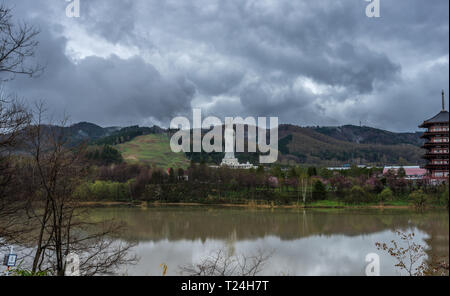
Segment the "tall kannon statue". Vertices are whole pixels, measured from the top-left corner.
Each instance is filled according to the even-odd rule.
[[[234,167],[239,166],[239,162],[234,153],[235,145],[235,132],[233,128],[226,127],[225,132],[225,156],[223,160],[222,161],[221,166],[225,166]]]
[[[235,136],[235,132],[233,128],[226,127],[225,132],[225,156],[222,161],[221,166],[224,166],[237,169],[249,169],[254,168],[254,166],[248,162],[245,164],[240,164],[234,153],[236,139]]]

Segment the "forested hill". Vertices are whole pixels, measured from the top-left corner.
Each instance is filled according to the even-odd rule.
[[[423,152],[420,148],[422,141],[419,133],[396,133],[368,127],[347,126],[337,127],[301,127],[293,125],[279,125],[279,162],[286,164],[325,165],[329,166],[340,165],[348,163],[363,164],[377,164],[381,165],[392,164],[423,164],[422,158]],[[118,145],[133,141],[139,137],[147,135],[156,135],[169,133],[168,131],[157,126],[151,127],[144,127],[134,126],[122,128],[118,127],[101,127],[91,123],[83,122],[64,129],[69,133],[74,144],[85,141],[93,145]],[[187,153],[187,157],[196,161],[204,161],[212,163],[220,162],[223,156],[221,153],[196,155]],[[236,154],[240,161],[250,161],[254,163],[258,158],[256,154]],[[158,143],[158,147],[151,147],[156,141],[147,141],[150,145],[143,150],[161,149],[162,145],[170,150],[169,141]],[[138,154],[136,158],[140,159]]]
[[[164,133],[167,131],[157,126],[149,127],[132,126],[123,128],[119,127],[108,127],[104,128],[92,123],[83,122],[72,125],[66,129],[69,133],[72,143],[76,144],[82,141],[86,141],[91,144],[100,145],[118,145],[130,141],[139,136],[150,134],[159,134]]]
[[[279,130],[279,149],[282,154],[279,161],[283,163],[299,163],[329,165],[340,165],[344,163],[365,164],[376,164],[380,165],[393,164],[423,164],[422,158],[423,152],[419,146],[421,141],[418,133],[416,142],[403,134],[397,134],[379,130],[371,129],[377,140],[363,137],[364,133],[357,139],[348,137],[343,139],[338,136],[342,135],[337,131],[333,132],[329,135],[325,134],[324,129],[318,128],[303,128],[292,125],[280,125]],[[389,134],[391,139],[381,136]],[[409,140],[409,144],[405,139]]]
[[[346,141],[355,143],[368,144],[394,145],[403,144],[408,144],[420,146],[425,142],[420,138],[421,132],[411,133],[396,133],[365,126],[362,127],[349,125],[338,127],[313,127],[312,129],[320,133],[334,138],[338,140]]]
[[[417,146],[422,146],[424,140],[420,138],[421,132],[411,133],[397,133],[365,126],[362,127],[350,125],[335,127],[306,127],[306,129],[310,129],[316,132],[341,141],[363,144],[395,145],[404,144],[409,144]],[[132,126],[123,128],[119,127],[108,127],[104,128],[92,123],[85,122],[81,122],[71,126],[70,129],[72,137],[79,139],[91,140],[104,139],[100,142],[106,142],[109,140],[110,144],[117,144],[113,142],[125,142],[132,139],[132,134],[160,134],[168,131],[157,126],[147,127]],[[300,127],[293,125],[282,125],[279,127],[289,130],[298,130]],[[125,137],[122,139],[119,137]]]

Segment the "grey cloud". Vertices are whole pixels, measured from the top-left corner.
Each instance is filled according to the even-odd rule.
[[[250,111],[254,114],[259,114],[262,116],[267,116],[269,115],[276,116],[278,112],[285,112],[291,109],[301,108],[307,105],[311,102],[311,97],[307,96],[304,92],[297,92],[292,89],[291,85],[286,85],[280,89],[276,89],[267,82],[263,82],[261,83],[256,83],[248,86],[241,92],[241,102],[245,109]]]
[[[139,57],[134,57],[125,60],[113,55],[108,58],[88,57],[76,63],[70,60],[64,53],[67,39],[62,37],[54,38],[51,28],[45,28],[40,35],[40,47],[37,53],[38,60],[46,61],[46,71],[39,77],[32,79],[24,77],[18,77],[5,86],[9,89],[19,91],[20,95],[31,101],[36,100],[43,100],[52,112],[61,114],[65,112],[69,114],[72,120],[85,120],[106,125],[114,123],[124,125],[132,123],[142,123],[145,119],[153,118],[159,121],[168,121],[172,117],[178,114],[187,112],[191,107],[190,103],[195,93],[195,86],[182,76],[163,76],[151,65],[146,63]]]
[[[45,96],[56,110],[67,109],[75,120],[90,120],[105,124],[140,123],[152,118],[165,123],[175,114],[189,113],[190,107],[205,106],[207,113],[221,116],[272,115],[280,117],[280,122],[310,125],[319,125],[357,123],[361,120],[369,125],[392,130],[414,130],[424,118],[439,111],[439,93],[444,86],[448,93],[448,18],[449,1],[445,0],[426,1],[414,0],[381,1],[381,19],[370,19],[365,16],[366,1],[347,1],[325,0],[318,1],[220,0],[165,1],[155,0],[82,0],[81,19],[71,20],[70,25],[83,29],[92,37],[116,45],[138,47],[140,56],[125,59],[114,55],[106,58],[91,56],[75,64],[65,55],[67,42],[72,38],[63,33],[62,26],[65,2],[55,0],[56,6],[42,0],[36,1],[16,0],[18,16],[43,27],[41,57],[49,60],[49,67],[44,76],[34,81],[19,79],[10,86],[24,96],[32,98]],[[307,78],[328,90],[317,95],[305,88],[296,86],[295,82],[300,77]]]
[[[140,37],[134,35],[135,25],[133,11],[135,8],[135,0],[123,0],[119,1],[82,1],[84,15],[83,13],[82,23],[92,32],[95,32],[115,44],[127,42],[127,36],[132,35],[135,39]]]

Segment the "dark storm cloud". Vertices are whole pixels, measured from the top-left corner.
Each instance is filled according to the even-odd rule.
[[[160,121],[166,121],[180,112],[185,112],[190,109],[190,103],[196,89],[182,77],[164,77],[152,66],[145,63],[140,57],[135,57],[125,60],[113,55],[106,59],[98,57],[87,57],[75,65],[63,54],[64,40],[55,40],[43,33],[40,38],[48,38],[39,52],[43,60],[49,61],[43,75],[35,79],[27,80],[19,78],[10,83],[17,88],[24,84],[28,86],[20,92],[24,97],[44,100],[50,108],[55,107],[60,113],[64,110],[73,118],[80,118],[101,124],[128,124],[144,118],[153,118]],[[60,50],[52,51],[60,46]]]
[[[161,122],[166,125],[171,115],[188,113],[191,107],[202,107],[206,113],[221,116],[280,116],[280,122],[312,125],[358,124],[360,120],[365,124],[393,130],[414,130],[423,119],[439,111],[440,90],[448,85],[448,1],[398,0],[381,0],[381,19],[368,19],[365,14],[366,1],[360,0],[346,1],[324,0],[319,1],[219,0],[145,0],[81,0],[81,19],[70,20],[64,17],[65,1],[31,1],[15,1],[18,17],[43,27],[41,55],[50,62],[45,75],[36,80],[18,79],[10,86],[28,98],[46,97],[56,110],[66,109],[75,120],[89,120],[105,124]],[[82,57],[72,60],[71,52]]]
[[[93,56],[87,57],[75,63],[65,54],[67,42],[67,37],[55,37],[63,29],[58,25],[49,25],[41,22],[39,40],[40,44],[36,59],[45,63],[45,72],[37,78],[18,77],[5,85],[8,89],[17,90],[22,97],[31,100],[43,100],[52,113],[60,114],[67,113],[73,121],[86,120],[100,124],[119,124],[124,125],[139,122],[149,118],[162,122],[170,120],[175,115],[189,111],[191,107],[190,103],[195,93],[195,87],[182,76],[163,76],[151,65],[143,61],[141,57],[135,56],[125,60],[114,55],[104,58]]]

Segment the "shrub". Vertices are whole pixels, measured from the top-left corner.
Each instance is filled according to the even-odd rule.
[[[347,194],[345,201],[348,203],[352,204],[356,204],[367,201],[367,194],[364,189],[360,186],[356,185],[357,186],[353,186],[350,191],[349,194]]]
[[[427,195],[421,190],[416,190],[409,195],[410,198],[413,202],[416,208],[423,209],[426,205],[428,201]]]
[[[378,194],[382,192],[384,188],[382,181],[375,177],[370,177],[372,178],[367,179],[365,183],[366,188],[367,186],[368,191]]]
[[[378,196],[379,201],[384,203],[384,202],[388,201],[393,200],[394,195],[393,194],[392,190],[390,188],[386,188],[382,190],[382,191]]]
[[[130,190],[130,183],[123,183],[107,181],[96,181],[93,183],[86,183],[81,185],[77,190],[75,194],[81,199],[105,200],[112,201],[110,200],[122,201],[131,199]]]
[[[50,276],[50,272],[46,271],[40,271],[33,273],[32,271],[23,269],[14,269],[16,270],[12,270],[11,272],[13,276],[24,277],[45,277]]]
[[[442,199],[448,210],[449,206],[449,187],[447,186],[445,191],[442,194]]]

